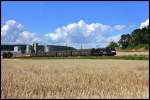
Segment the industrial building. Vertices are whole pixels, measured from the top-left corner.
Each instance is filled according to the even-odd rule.
[[[9,52],[13,54],[13,57],[24,56],[39,56],[48,55],[51,50],[51,52],[58,51],[62,51],[66,50],[66,48],[69,50],[75,50],[75,48],[63,46],[49,45],[39,45],[38,43],[34,43],[30,45],[28,44],[24,45],[26,44],[22,45],[7,45],[9,44],[5,45],[1,45],[1,57],[2,59],[2,55],[5,53]]]

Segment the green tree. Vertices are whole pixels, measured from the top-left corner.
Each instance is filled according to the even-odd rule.
[[[111,41],[107,47],[109,47],[114,48],[119,47],[118,43],[113,41],[112,42]]]
[[[124,34],[122,35],[120,40],[118,41],[119,45],[123,48],[142,48],[149,49],[149,26],[145,27],[141,29],[140,28],[138,29],[133,30],[131,34]]]
[[[131,34],[132,38],[132,46],[134,46],[134,47],[139,45],[148,44],[149,44],[149,29],[147,27],[143,27],[145,28],[139,29],[134,30]]]
[[[145,28],[141,29],[141,34],[143,37],[141,39],[142,44],[149,44],[149,31],[148,27],[143,27]]]
[[[132,38],[132,42],[134,46],[138,45],[138,44],[142,43],[142,38],[141,40],[142,36],[141,31],[140,29],[138,29],[134,30],[131,34]]]
[[[131,42],[131,38],[130,34],[125,34],[121,35],[121,39],[117,42],[121,45],[122,48],[127,48]]]

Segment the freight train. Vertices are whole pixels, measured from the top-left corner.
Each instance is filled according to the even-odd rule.
[[[3,57],[4,58],[16,57],[20,56],[24,56],[29,55],[27,56],[38,57],[36,56],[40,57],[44,56],[51,57],[61,57],[76,56],[115,56],[116,54],[116,50],[112,48],[108,47],[104,48],[97,48],[87,49],[83,49],[67,50],[68,49],[61,51],[53,51],[55,50],[46,52],[42,51],[42,53],[40,50],[36,50],[39,52],[34,53],[36,52],[31,52],[30,54],[26,53],[28,54],[24,53],[26,54],[20,54],[13,52],[3,52],[3,54],[1,54]]]
[[[95,49],[97,48],[87,49],[74,50],[70,50],[58,51],[50,51],[46,53],[40,53],[42,54],[37,53],[36,55],[34,54],[30,56],[43,56],[56,57],[60,57],[75,56],[112,56],[116,55],[116,50],[112,48],[106,47],[108,48],[99,48]]]

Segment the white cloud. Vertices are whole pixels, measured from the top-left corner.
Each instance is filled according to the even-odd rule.
[[[17,38],[16,42],[19,43],[22,41],[22,43],[29,43],[34,42],[39,40],[39,36],[38,38],[35,33],[30,32],[26,31],[24,31],[20,33],[18,39]]]
[[[106,46],[110,41],[118,41],[120,37],[120,35],[112,35],[111,36],[112,32],[124,29],[127,26],[123,25],[115,25],[113,26],[107,25],[100,23],[87,23],[83,20],[81,20],[78,22],[72,23],[58,28],[53,32],[46,34],[44,34],[44,37],[40,36],[40,37],[35,33],[25,30],[22,24],[17,23],[15,20],[8,20],[1,28],[1,37],[2,35],[1,42],[4,43],[31,43],[36,41],[41,43],[42,42],[48,44],[64,45],[65,42],[66,44],[66,41],[69,46],[80,48],[81,44],[83,44],[83,47],[88,48],[96,47],[96,45],[100,45],[102,47]]]
[[[15,20],[9,20],[5,23],[6,24],[2,26],[1,29],[1,36],[5,36],[9,34],[15,35],[19,32],[22,31],[23,27],[21,24],[17,24]]]
[[[23,26],[22,24],[18,24],[15,20],[8,20],[1,28],[1,42],[4,43],[27,43],[34,40],[38,40],[34,38],[37,38],[36,34],[31,32],[25,31]]]
[[[116,25],[115,24],[114,29],[119,31],[123,30],[126,26],[124,25]]]
[[[137,25],[133,24],[132,24],[127,27],[134,29],[138,26]]]
[[[21,33],[20,34],[21,37],[26,39],[30,38],[34,38],[35,34],[27,31],[24,31]]]
[[[90,24],[85,23],[83,20],[81,20],[77,23],[73,23],[66,26],[61,27],[56,29],[55,32],[46,34],[45,36],[51,41],[66,41],[66,39],[71,42],[76,43],[86,43],[94,40],[97,35],[105,35],[105,33],[110,31],[111,30],[111,26],[98,23],[94,23]]]
[[[106,25],[99,23],[94,23],[88,24],[84,22],[86,21],[80,20],[79,22],[70,24],[67,25],[56,29],[55,31],[51,33],[45,34],[45,36],[47,40],[48,41],[56,43],[58,42],[61,43],[65,43],[66,41],[74,46],[78,44],[78,47],[80,47],[80,44],[88,45],[90,46],[94,46],[95,48],[96,42],[100,43],[101,46],[106,46],[107,43],[111,41],[118,41],[120,39],[120,35],[111,36],[110,33],[113,31],[120,31],[126,27],[125,25],[116,25],[114,26]]]
[[[1,30],[1,36],[5,36],[7,33],[7,29],[8,31],[9,27],[10,26],[6,25],[2,27]]]
[[[147,20],[141,23],[140,28],[143,28],[149,25],[149,19],[147,19]]]
[[[107,38],[107,42],[112,42],[110,41],[119,42],[117,41],[121,38],[121,34],[117,35],[111,36]]]

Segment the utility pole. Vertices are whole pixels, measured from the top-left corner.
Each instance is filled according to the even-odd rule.
[[[97,44],[96,47],[97,48],[100,46]]]
[[[81,51],[83,49],[82,44],[81,42]]]
[[[67,41],[66,43],[66,57],[67,55]]]

